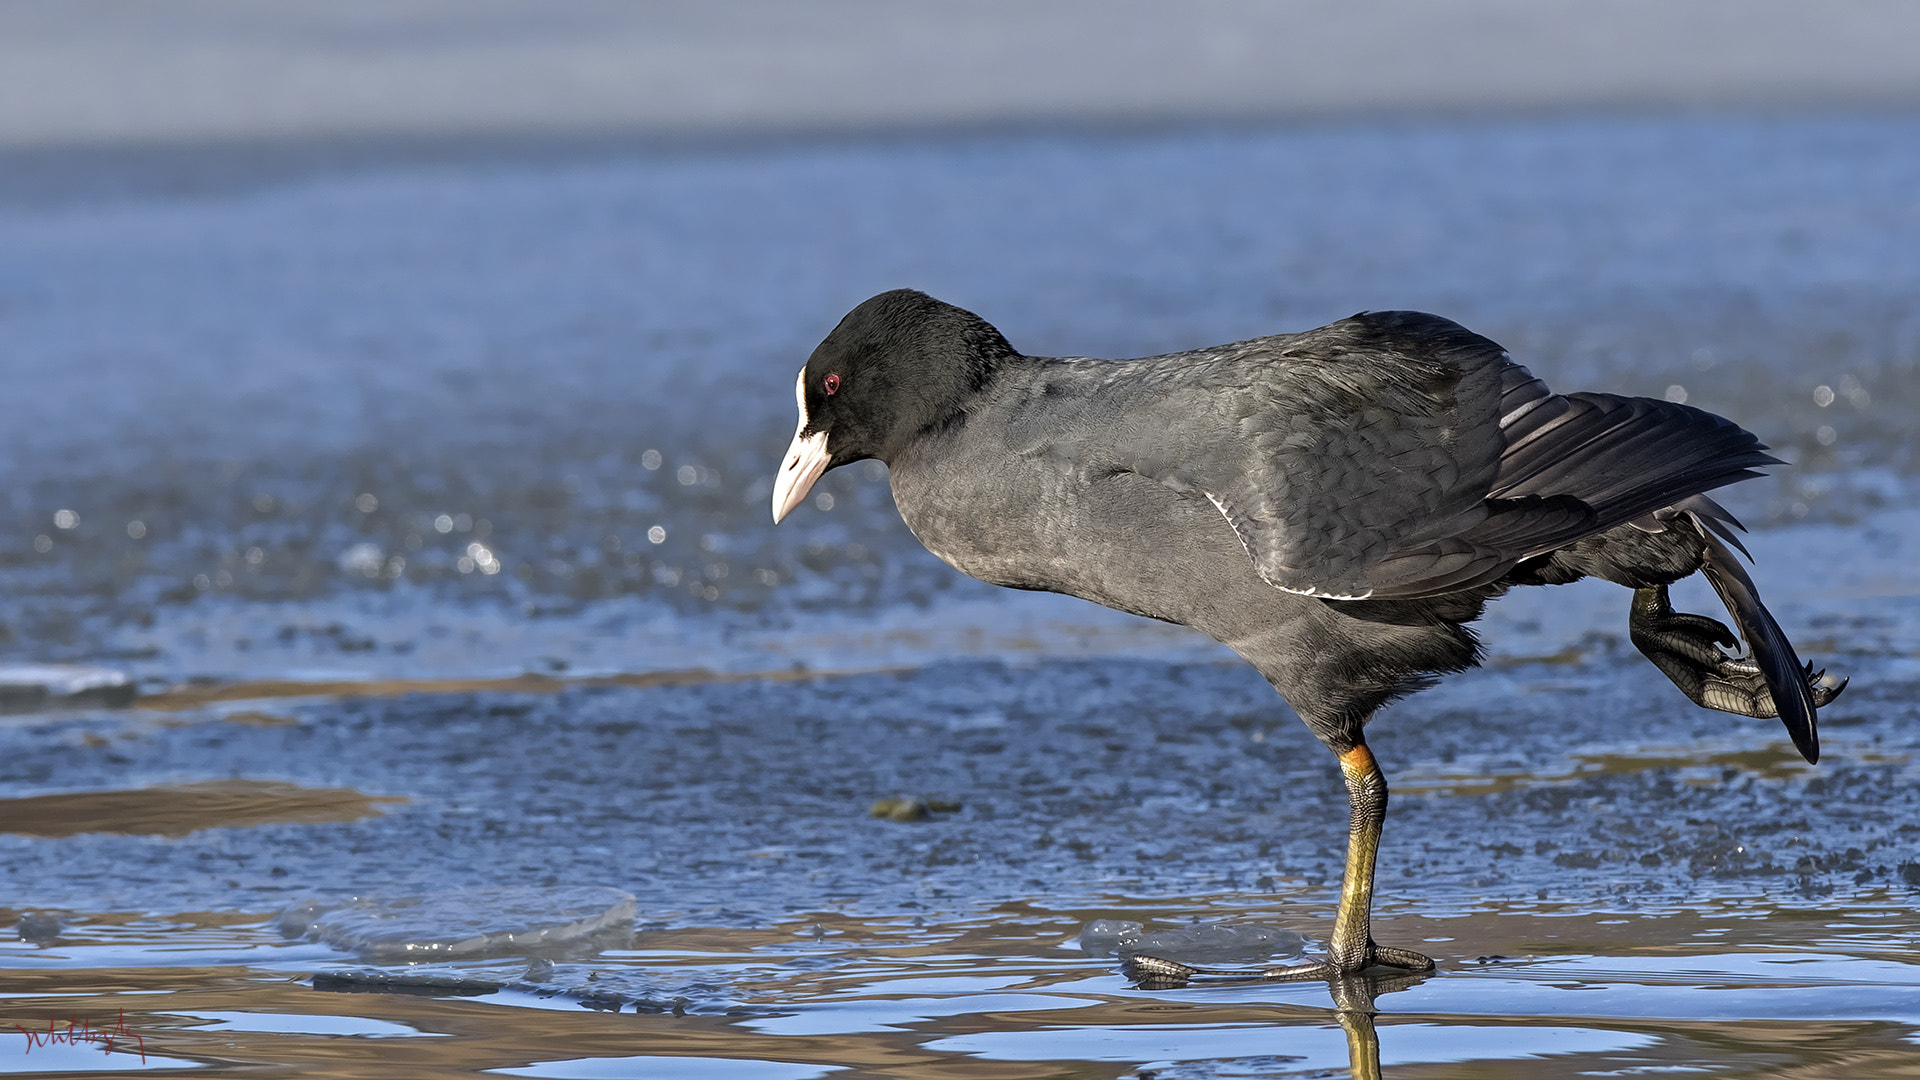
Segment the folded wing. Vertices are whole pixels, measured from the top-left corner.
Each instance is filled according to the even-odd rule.
[[[1285,591],[1333,599],[1416,597],[1472,587],[1498,578],[1522,560],[1627,522],[1775,463],[1753,436],[1722,418],[1675,403],[1602,394],[1555,395],[1492,342],[1436,316],[1407,312],[1366,313],[1304,334],[1284,335],[1119,367],[1109,389],[1080,403],[1075,413],[1108,436],[1098,441],[1111,462],[1080,462],[1143,475],[1211,505],[1231,524],[1264,581]],[[1130,408],[1145,394],[1153,407]]]

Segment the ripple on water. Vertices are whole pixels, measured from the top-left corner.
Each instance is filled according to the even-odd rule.
[[[1920,931],[1910,904],[1849,905],[1861,933],[1814,911],[1780,912],[1763,898],[1606,920],[1609,936],[1547,942],[1547,927],[1575,930],[1601,913],[1514,908],[1435,917],[1390,904],[1379,931],[1405,939],[1447,929],[1440,974],[1378,993],[1370,1023],[1332,1009],[1325,984],[1214,985],[1185,991],[1141,992],[1070,944],[1081,927],[1118,914],[1152,927],[1186,919],[1193,903],[1108,897],[1094,906],[1013,905],[930,920],[858,920],[826,911],[761,929],[646,930],[589,958],[549,963],[485,959],[343,970],[283,940],[269,922],[210,927],[154,919],[120,929],[82,914],[66,944],[41,953],[49,968],[0,967],[0,988],[12,1014],[120,1018],[144,1039],[149,1060],[189,1061],[220,1072],[268,1059],[317,1076],[354,1076],[364,1061],[559,1076],[607,1076],[692,1061],[699,1070],[736,1060],[748,1068],[936,1070],[952,1076],[1004,1077],[1006,1065],[1078,1062],[1173,1076],[1294,1075],[1348,1067],[1372,1054],[1383,1067],[1472,1063],[1477,1069],[1524,1063],[1531,1076],[1570,1076],[1680,1068],[1708,1076],[1847,1067],[1898,1076],[1920,1035],[1920,967],[1885,943]],[[170,967],[97,967],[106,947],[171,951]],[[830,927],[845,964],[796,967],[785,961],[821,955],[816,927]],[[82,1072],[123,1068],[119,1054],[70,1065]],[[1265,920],[1294,918],[1284,905],[1253,913]],[[20,1056],[15,1067],[54,1061]]]

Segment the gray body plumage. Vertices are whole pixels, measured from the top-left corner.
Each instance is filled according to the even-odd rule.
[[[1701,539],[1685,524],[1652,535],[1628,522],[1771,463],[1754,438],[1725,420],[1681,405],[1605,395],[1556,396],[1491,342],[1438,317],[1392,312],[1363,315],[1313,331],[1131,361],[1018,357],[1004,362],[962,415],[924,432],[889,462],[895,499],[905,521],[929,550],[972,577],[1011,587],[1068,593],[1128,612],[1194,627],[1232,647],[1261,671],[1330,743],[1383,702],[1476,662],[1477,643],[1463,628],[1526,560],[1622,528],[1621,543],[1676,549],[1651,560],[1660,585],[1698,569]]]

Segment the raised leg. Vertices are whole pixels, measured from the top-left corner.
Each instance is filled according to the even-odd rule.
[[[1691,700],[1703,707],[1754,718],[1771,718],[1780,714],[1762,668],[1755,659],[1730,656],[1721,650],[1738,646],[1739,638],[1728,628],[1710,617],[1674,611],[1666,586],[1635,589],[1629,624],[1631,641]],[[1825,671],[1815,672],[1809,663],[1802,674],[1815,707],[1823,707],[1839,695],[1846,683],[1830,686],[1820,683]]]
[[[1421,973],[1433,969],[1433,960],[1410,950],[1377,945],[1370,936],[1370,915],[1376,861],[1388,800],[1385,777],[1363,740],[1339,755],[1350,803],[1350,834],[1341,897],[1326,959],[1303,964],[1247,969],[1202,968],[1163,958],[1136,954],[1123,961],[1123,973],[1142,984],[1163,989],[1184,984],[1197,977],[1273,981],[1319,980],[1352,975],[1376,966]]]

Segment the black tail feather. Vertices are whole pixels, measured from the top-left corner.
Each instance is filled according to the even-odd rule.
[[[1702,568],[1707,580],[1721,599],[1764,678],[1779,716],[1797,749],[1810,764],[1818,761],[1819,753],[1816,704],[1809,679],[1789,640],[1760,600],[1756,586],[1732,552],[1711,529],[1702,529],[1706,552]]]

